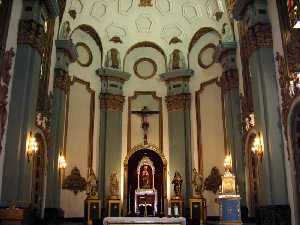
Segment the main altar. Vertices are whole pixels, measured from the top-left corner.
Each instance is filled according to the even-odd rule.
[[[103,225],[120,225],[124,224],[129,225],[134,225],[138,224],[142,225],[146,224],[159,225],[169,224],[176,225],[186,225],[186,219],[182,217],[174,218],[175,217],[169,218],[165,217],[161,218],[155,217],[106,217],[103,222]]]
[[[138,186],[136,190],[135,191],[135,204],[134,202],[135,208],[135,214],[139,215],[143,215],[145,216],[150,215],[154,216],[158,213],[157,209],[158,199],[157,191],[155,188],[155,181],[154,177],[155,173],[155,168],[152,161],[148,157],[144,156],[141,160],[138,165],[137,170]]]

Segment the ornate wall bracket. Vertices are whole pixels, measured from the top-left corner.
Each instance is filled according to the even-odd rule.
[[[4,135],[6,123],[8,115],[7,109],[8,99],[8,94],[10,82],[11,78],[10,71],[12,67],[12,62],[15,55],[13,48],[12,48],[4,53],[4,62],[3,71],[0,71],[0,154],[1,152],[3,147],[2,146],[2,140]]]
[[[82,177],[80,173],[80,170],[76,167],[74,167],[71,172],[71,174],[64,179],[62,187],[64,189],[66,189],[74,192],[75,195],[79,192],[85,191],[86,189],[87,184],[85,178]]]

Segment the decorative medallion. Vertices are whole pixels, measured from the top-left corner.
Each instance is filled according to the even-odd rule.
[[[200,52],[199,53],[198,58],[198,62],[199,66],[205,69],[206,69],[213,65],[214,63],[214,55],[216,50],[216,46],[212,43],[209,43],[209,44],[202,48]]]
[[[136,75],[140,78],[145,80],[148,79],[152,78],[156,73],[157,71],[157,65],[154,60],[153,60],[149,58],[141,58],[135,62],[134,67],[134,71]]]
[[[91,65],[93,58],[92,53],[90,49],[86,44],[82,42],[78,42],[76,45],[76,47],[78,54],[77,62],[80,66],[87,67]]]
[[[140,0],[139,7],[152,7],[153,6],[152,1],[153,0]]]

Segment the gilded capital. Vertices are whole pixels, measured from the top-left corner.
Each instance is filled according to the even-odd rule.
[[[33,20],[20,20],[19,27],[18,39],[17,40],[18,44],[27,44],[34,48],[42,55],[45,42],[46,38],[46,35],[43,26],[37,22]]]
[[[120,95],[116,95],[105,93],[101,93],[100,96],[100,107],[102,110],[117,111],[121,112],[123,111],[123,107],[125,100],[124,96]]]
[[[189,93],[185,93],[183,94],[171,95],[166,97],[167,108],[169,112],[176,111],[182,111],[189,110],[191,105],[191,94]]]
[[[57,88],[67,93],[69,92],[70,82],[70,78],[67,73],[63,70],[59,69],[55,69],[54,84],[54,88]]]

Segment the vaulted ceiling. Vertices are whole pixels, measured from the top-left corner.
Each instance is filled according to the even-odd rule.
[[[63,18],[63,21],[70,21],[71,30],[75,30],[78,26],[87,25],[93,28],[98,34],[101,40],[104,52],[117,47],[123,57],[128,49],[134,45],[141,42],[152,42],[159,46],[164,50],[167,56],[175,49],[180,49],[184,54],[188,54],[192,42],[201,36],[198,31],[202,29],[209,31],[216,30],[220,35],[225,34],[224,24],[230,24],[226,13],[224,0],[68,0]]]

